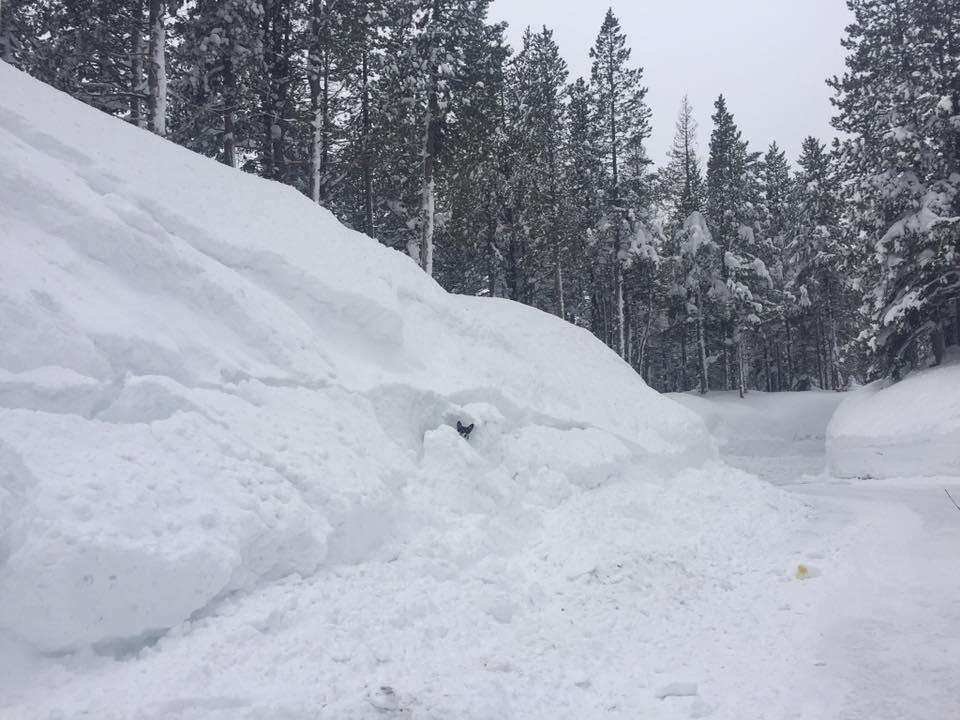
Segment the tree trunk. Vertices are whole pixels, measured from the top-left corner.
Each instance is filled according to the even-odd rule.
[[[784,390],[784,379],[782,362],[779,342],[773,342],[773,348],[776,367],[776,391],[779,392]]]
[[[325,181],[329,142],[329,25],[325,0],[313,0],[311,7],[311,45],[308,57],[308,74],[311,114],[312,118],[311,131],[312,136],[310,162],[310,196],[315,203],[323,203],[326,199]]]
[[[555,255],[554,259],[555,265],[555,285],[556,305],[557,313],[560,318],[566,318],[564,295],[561,246],[558,239],[559,233],[555,237]]]
[[[496,234],[496,217],[494,213],[492,202],[488,202],[487,209],[487,240],[486,244],[487,250],[488,274],[488,291],[490,297],[496,297],[497,261]]]
[[[167,90],[166,58],[165,57],[166,41],[164,19],[164,6],[162,0],[149,0],[149,49],[148,96],[149,129],[158,135],[166,136]]]
[[[615,258],[614,267],[615,299],[614,298],[615,305],[617,332],[617,344],[616,349],[621,358],[625,358],[625,310],[624,303],[623,270],[618,258]],[[619,239],[619,231],[615,234]]]
[[[697,330],[699,351],[700,371],[700,375],[699,388],[700,394],[706,394],[709,390],[709,369],[707,361],[706,342],[703,313],[699,310],[697,320]],[[698,296],[698,308],[702,307],[702,296]]]
[[[825,346],[822,317],[822,312],[818,309],[816,316],[816,323],[815,327],[816,331],[817,365],[819,386],[825,390],[828,385],[826,378],[826,369]]]
[[[945,342],[946,346],[951,346],[960,345],[960,302],[954,300],[948,304],[945,314]]]
[[[236,146],[236,108],[238,104],[236,76],[233,61],[233,44],[231,40],[228,44],[223,63],[223,80],[224,84],[223,95],[223,115],[224,131],[222,141],[222,163],[233,168],[237,167]]]
[[[686,342],[687,328],[685,318],[680,324],[680,339],[681,361],[679,384],[679,392],[685,392],[688,390],[687,363],[688,363],[687,356]]]
[[[745,394],[744,361],[743,343],[741,341],[736,344],[737,371],[739,397],[742,399]]]
[[[828,278],[825,284],[825,293],[827,300],[824,323],[825,346],[827,361],[827,381],[832,390],[839,390],[842,384],[841,374],[839,364],[839,349],[833,309],[835,305],[832,284]]]
[[[647,351],[649,336],[653,321],[652,302],[652,297],[648,305],[648,313],[647,318],[641,338],[639,346],[639,355],[638,366],[642,376],[646,382],[649,376],[649,355]],[[650,292],[652,296],[652,285]]]
[[[420,223],[419,261],[424,271],[429,275],[433,275],[433,248],[435,224],[435,183],[434,172],[436,144],[435,139],[435,122],[433,114],[438,111],[437,93],[434,89],[430,94],[424,124],[424,145],[421,196]]]
[[[728,329],[726,319],[722,324],[723,346],[723,353],[724,391],[730,391],[732,388],[732,380],[730,354],[730,342]]]
[[[369,64],[368,29],[364,26],[364,38],[362,52],[362,95],[361,99],[362,157],[363,195],[364,219],[364,232],[371,237],[374,237],[372,173],[370,153],[371,149],[369,107]]]
[[[507,293],[507,297],[512,300],[519,300],[519,276],[520,270],[518,266],[519,261],[516,234],[516,229],[513,221],[514,217],[514,213],[512,209],[507,209],[507,218],[509,230],[508,234],[507,259],[505,271],[505,280]]]
[[[934,326],[930,333],[930,337],[934,359],[934,366],[938,366],[942,364],[946,352],[945,335],[943,326],[941,321],[938,316],[934,321]]]
[[[421,266],[428,275],[432,277],[433,270],[435,216],[435,166],[438,141],[439,101],[439,68],[436,53],[431,53],[433,58],[430,64],[427,88],[427,100],[424,123],[422,182],[421,193],[419,258]],[[431,13],[430,25],[435,26],[442,22],[441,4],[440,0],[434,0]]]
[[[262,149],[263,176],[282,182],[286,176],[285,141],[286,128],[285,117],[290,82],[289,71],[289,44],[291,29],[290,9],[284,0],[269,0],[264,3],[262,24],[266,75],[262,102],[264,117]]]
[[[954,299],[954,328],[955,344],[960,345],[960,299]]]
[[[786,358],[786,390],[792,390],[794,386],[794,374],[791,332],[791,325],[788,318],[784,318],[786,342],[785,350]]]
[[[237,166],[236,145],[236,111],[239,104],[236,71],[234,63],[235,42],[232,29],[227,28],[226,33],[226,45],[223,52],[223,104],[222,111],[224,131],[222,138],[222,154],[221,159],[224,164],[234,168]]]
[[[771,362],[768,338],[765,332],[762,333],[763,345],[764,380],[765,392],[772,392],[773,388],[772,384],[771,369]]]
[[[612,347],[612,338],[609,327],[609,322],[607,302],[605,293],[601,294],[603,288],[599,287],[595,291],[595,296],[597,299],[597,305],[600,311],[600,326],[603,332],[602,337],[605,344]]]
[[[144,42],[143,24],[144,6],[143,0],[138,0],[133,6],[133,20],[131,30],[132,41],[131,48],[130,108],[130,122],[140,128],[146,128],[146,122],[143,112],[142,102],[144,66],[144,62],[146,50]]]

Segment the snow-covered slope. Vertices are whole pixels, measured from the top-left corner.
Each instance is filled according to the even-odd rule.
[[[924,476],[960,476],[960,355],[953,351],[942,366],[912,373],[899,383],[877,382],[848,394],[831,420],[827,433],[828,466],[831,473],[840,477],[867,477],[882,478]]]
[[[99,648],[131,647],[203,611],[217,598],[293,574],[308,575],[326,567],[423,555],[463,567],[489,555],[537,524],[539,514],[587,488],[634,476],[658,477],[713,456],[713,446],[697,417],[647,388],[616,356],[588,334],[551,316],[507,301],[450,296],[425,277],[410,259],[344,227],[294,190],[234,171],[85,107],[0,63],[0,470],[0,631],[47,652],[91,644]],[[477,423],[468,443],[453,428],[458,419]]]

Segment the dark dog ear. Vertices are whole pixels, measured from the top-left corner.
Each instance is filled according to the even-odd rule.
[[[470,425],[463,429],[465,429],[465,430],[468,434],[471,433],[474,428],[474,423],[471,423]]]
[[[457,424],[457,428],[458,432],[463,432],[465,429],[461,422],[458,419]]]

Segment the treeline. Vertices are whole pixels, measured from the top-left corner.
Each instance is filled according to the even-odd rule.
[[[943,356],[945,345],[960,342],[960,247],[960,0],[849,0],[857,21],[846,30],[847,71],[832,81],[841,140],[829,146],[807,137],[795,170],[776,144],[759,153],[743,138],[722,95],[715,101],[705,164],[698,152],[693,108],[684,100],[668,161],[657,169],[645,153],[651,126],[642,71],[613,12],[607,11],[592,49],[590,77],[572,79],[550,30],[527,31],[515,52],[505,42],[506,25],[489,22],[487,0],[5,0],[0,8],[0,58],[94,106],[234,167],[292,185],[336,214],[343,222],[409,254],[450,291],[506,297],[544,309],[591,330],[660,390],[836,388]]]

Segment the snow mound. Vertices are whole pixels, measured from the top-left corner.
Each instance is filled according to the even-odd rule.
[[[835,476],[884,478],[922,476],[960,476],[960,354],[951,353],[944,365],[911,374],[896,384],[880,381],[848,394],[832,418],[827,431],[828,470]]]
[[[119,650],[145,643],[233,592],[292,575],[309,575],[326,567],[420,555],[461,567],[519,546],[547,509],[613,481],[665,473],[707,460],[715,451],[698,417],[650,390],[624,363],[588,333],[547,314],[508,301],[451,296],[425,277],[410,259],[348,229],[293,190],[230,169],[92,110],[0,63],[0,359],[0,632],[48,652],[86,645]],[[458,419],[477,423],[468,443],[453,429]]]

